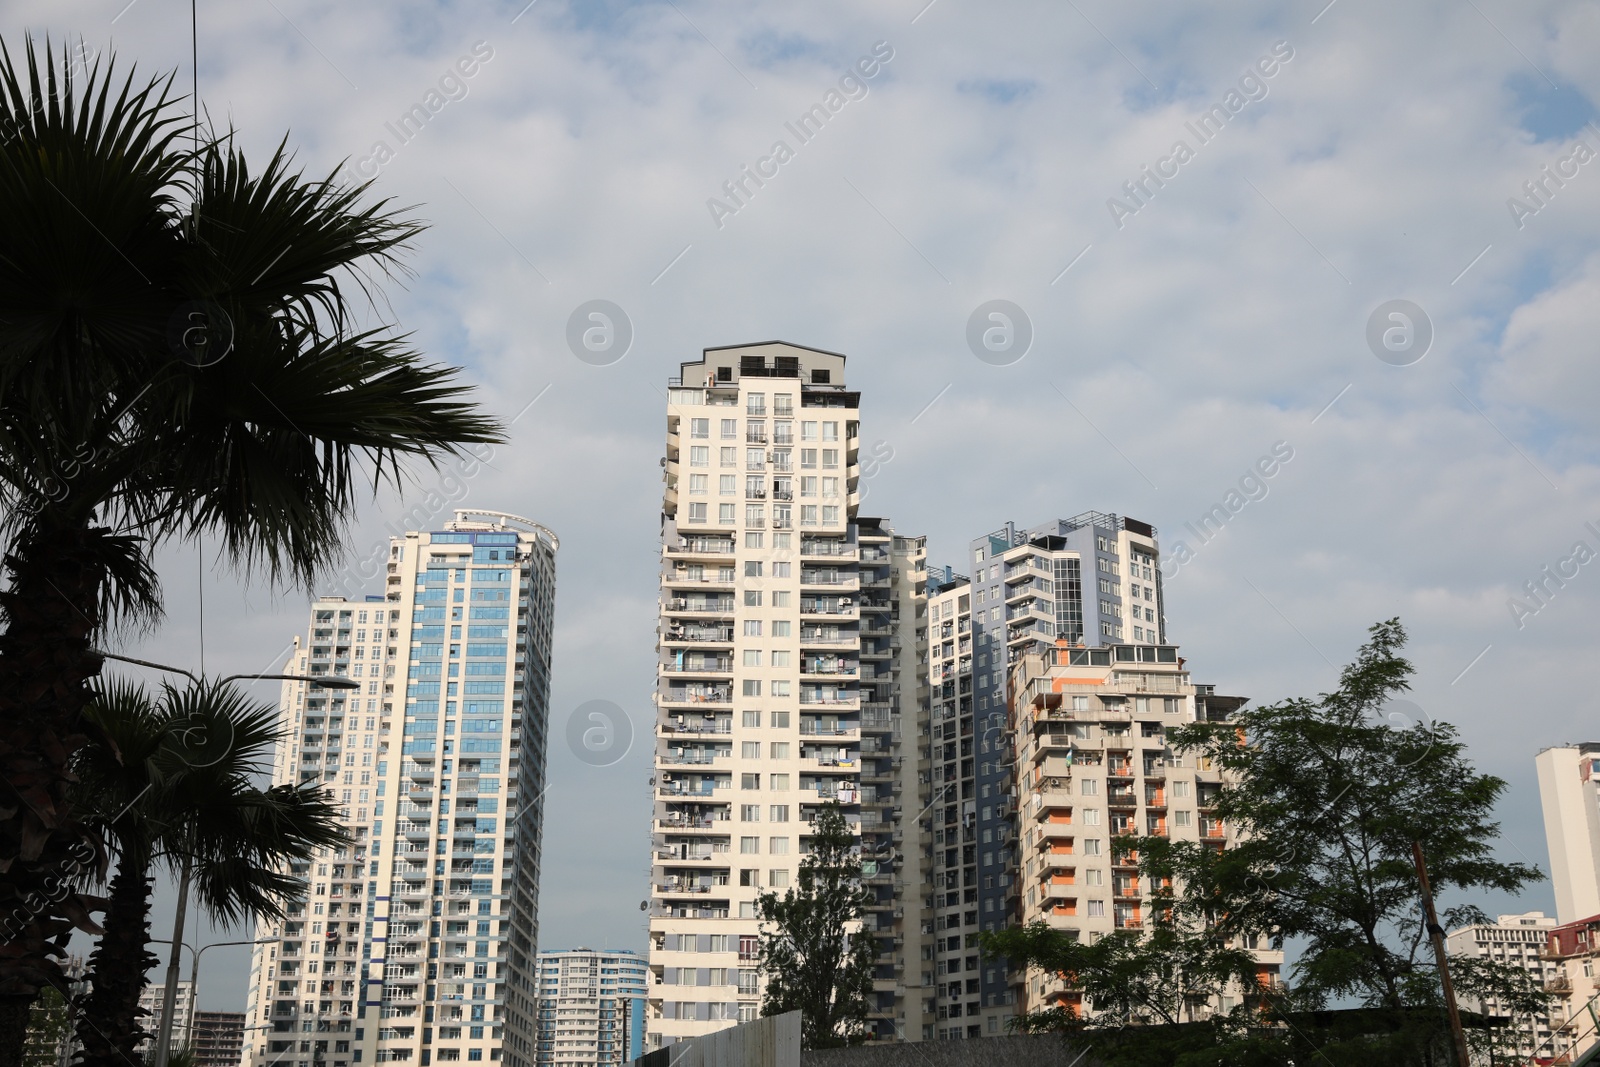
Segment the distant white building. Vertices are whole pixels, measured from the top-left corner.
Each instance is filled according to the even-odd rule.
[[[139,1007],[143,1013],[140,1017],[140,1023],[146,1034],[157,1035],[161,1029],[166,986],[162,984],[147,984],[139,996]],[[180,980],[177,984],[172,1049],[184,1047],[190,1019],[191,982]],[[141,1054],[150,1053],[155,1043],[153,1035],[136,1047]]]
[[[1578,745],[1546,748],[1535,757],[1558,919],[1562,923],[1571,923],[1600,913],[1600,742],[1585,742]]]
[[[1557,927],[1557,922],[1539,911],[1497,916],[1495,924],[1475,924],[1450,932],[1446,938],[1449,954],[1485,958],[1526,970],[1539,987],[1551,986],[1562,973],[1562,964],[1546,957],[1545,948],[1549,932]],[[1519,1035],[1517,1051],[1528,1056],[1537,1055],[1547,1059],[1554,1055],[1553,1032],[1566,1017],[1558,1008],[1553,1022],[1550,1014],[1518,1017],[1514,1022]],[[1510,1015],[1508,1009],[1494,998],[1479,1001],[1468,997],[1461,1006],[1488,1015]]]
[[[538,952],[537,1037],[535,1063],[557,1067],[602,1067],[625,1064],[643,1055],[647,964],[647,957],[629,950],[593,950],[582,947],[570,950],[547,950]]]

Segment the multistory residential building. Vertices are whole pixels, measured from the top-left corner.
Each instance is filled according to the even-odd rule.
[[[1600,913],[1600,742],[1546,748],[1536,755],[1536,764],[1558,921],[1568,924]]]
[[[1562,964],[1545,956],[1548,938],[1558,924],[1541,911],[1517,914],[1499,915],[1494,923],[1473,924],[1449,932],[1446,939],[1447,950],[1453,956],[1469,956],[1490,960],[1526,971],[1535,986],[1555,989],[1561,986]],[[1511,1031],[1501,1030],[1497,1036],[1503,1047],[1512,1040],[1516,1041],[1514,1062],[1536,1062],[1535,1056],[1547,1062],[1565,1048],[1565,1039],[1555,1031],[1564,1018],[1558,999],[1552,1011],[1531,1016],[1515,1014],[1498,998],[1478,998],[1462,997],[1462,1008],[1487,1015],[1510,1018]]]
[[[73,1014],[68,999],[53,989],[46,989],[31,1004],[23,1059],[30,1064],[52,1063],[59,1067],[69,1067],[82,1047],[76,1036]],[[75,998],[89,993],[89,986],[85,976],[85,962],[83,956],[71,955],[62,965],[69,996]],[[148,1020],[144,1020],[145,1029],[150,1029]]]
[[[191,1042],[188,1046],[196,1067],[240,1067],[243,1052],[245,1015],[237,1012],[195,1011]]]
[[[1600,942],[1600,913],[1545,930],[1544,960],[1560,968],[1554,977],[1547,980],[1545,988],[1555,996],[1549,1015],[1553,1034],[1545,1047],[1534,1051],[1527,1062],[1556,1062],[1577,1063],[1600,1042]]]
[[[147,1036],[135,1047],[140,1054],[147,1056],[153,1051],[156,1043],[156,1035],[161,1031],[164,1014],[164,1000],[166,985],[160,984],[147,984],[140,993],[139,1004],[142,1013],[140,1023]],[[183,1047],[188,1030],[191,1010],[191,983],[185,980],[176,982],[177,990],[174,1011],[174,1021],[172,1044],[173,1049]]]
[[[1010,523],[969,543],[968,576],[935,571],[929,586],[929,677],[931,736],[926,747],[924,845],[934,859],[931,976],[940,993],[925,1037],[972,1037],[1001,1033],[1017,1009],[1003,968],[982,965],[977,935],[1009,924],[1019,862],[1015,806],[1018,783],[1008,732],[1008,669],[1028,653],[1043,654],[1060,639],[1091,646],[1138,645],[1149,658],[1166,638],[1158,549],[1154,528],[1131,518],[1092,511],[1025,529]]]
[[[896,535],[884,520],[859,517],[859,394],[844,387],[845,356],[778,342],[706,350],[668,385],[651,884],[649,906],[651,985],[647,1045],[653,1049],[757,1017],[760,1003],[758,894],[793,887],[810,825],[823,804],[836,801],[860,836],[876,903],[864,924],[880,943],[871,1020],[875,1037],[898,1037],[920,1008],[903,997],[907,950],[919,952],[921,895],[903,888],[922,873],[905,855],[902,820],[915,770],[915,743],[923,610],[924,541]]]
[[[1173,751],[1167,740],[1171,731],[1195,721],[1221,721],[1245,702],[1193,684],[1175,646],[1116,644],[1093,648],[1061,637],[1048,652],[1027,651],[1011,670],[1014,749],[1019,790],[1017,804],[1005,807],[1018,826],[1021,855],[1010,910],[1018,924],[1043,922],[1089,943],[1112,932],[1149,928],[1154,888],[1139,874],[1137,853],[1113,849],[1113,838],[1132,834],[1207,844],[1221,851],[1236,839],[1233,829],[1215,814],[1215,801],[1224,779],[1203,754]],[[1020,1014],[1060,1007],[1082,1014],[1089,1008],[1061,976],[1030,969],[1011,975]],[[1284,956],[1262,940],[1252,940],[1261,985],[1276,986]],[[1190,1006],[1196,1018],[1235,1007],[1241,989],[1210,1004]]]
[[[641,1009],[647,994],[647,958],[630,950],[594,950],[582,947],[569,950],[541,950],[538,955],[539,984],[535,1062],[543,1067],[597,1067],[626,1064],[643,1054],[643,1017]]]
[[[249,1007],[251,1067],[343,1067],[380,1062],[508,1061],[515,1067],[532,1065],[537,899],[545,766],[556,537],[538,523],[505,513],[462,510],[441,529],[392,538],[383,590],[358,601],[323,596],[312,605],[306,639],[297,638],[284,674],[341,678],[341,688],[286,680],[279,706],[283,730],[273,782],[317,786],[335,803],[350,840],[292,868],[304,890],[281,921],[258,924],[257,935],[275,939],[252,953]]]

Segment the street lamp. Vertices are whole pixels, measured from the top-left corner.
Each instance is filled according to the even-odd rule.
[[[163,999],[163,1016],[154,1059],[155,1067],[166,1067],[170,1053],[181,942],[175,940],[169,961]],[[288,680],[308,682],[316,687],[335,690],[359,690],[361,683],[340,675],[322,677],[288,674],[242,673],[226,676],[216,681],[218,685],[237,680]],[[96,649],[92,653],[101,657],[185,676],[197,685],[204,684],[201,678],[183,668],[109,653]],[[180,881],[175,929],[182,932],[188,893],[188,869],[185,865],[183,877]],[[201,948],[198,952],[193,949],[196,972]],[[193,995],[191,990],[191,1035]],[[242,944],[255,942],[236,942]]]
[[[213,943],[202,946],[197,950],[192,950],[191,981],[188,1010],[188,1026],[186,1038],[186,1047],[192,1050],[194,1046],[198,974],[200,959],[205,950],[215,947],[268,944],[282,942],[282,937],[270,937],[261,939]],[[164,1029],[169,1028],[165,1018],[163,1024]]]
[[[320,688],[339,690],[355,690],[360,688],[361,683],[344,676],[334,675],[324,677],[304,675],[256,673],[242,673],[226,676],[216,681],[218,685],[235,680],[291,680],[308,682]],[[187,670],[174,666],[113,654],[96,649],[91,651],[103,659],[109,659],[183,675],[199,685],[203,680]]]

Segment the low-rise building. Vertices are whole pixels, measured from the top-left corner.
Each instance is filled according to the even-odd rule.
[[[190,1046],[196,1067],[239,1067],[242,1058],[245,1020],[245,1014],[240,1012],[195,1011]]]

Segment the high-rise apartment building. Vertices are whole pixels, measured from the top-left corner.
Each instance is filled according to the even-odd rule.
[[[878,1037],[906,1036],[905,972],[916,974],[920,894],[904,885],[922,877],[916,860],[907,860],[901,819],[913,795],[924,595],[922,539],[898,536],[885,521],[858,516],[859,394],[844,387],[844,356],[774,342],[708,350],[669,384],[666,451],[649,936],[652,985],[647,1043],[652,1049],[757,1017],[759,1008],[757,896],[793,886],[811,823],[824,803],[837,802],[859,834],[876,903],[865,924],[879,940],[872,1023]]]
[[[1061,636],[1047,652],[1027,651],[1012,669],[1012,728],[1019,799],[1001,801],[1005,818],[1016,823],[1021,854],[1011,892],[1010,916],[1020,925],[1043,922],[1089,943],[1114,931],[1143,930],[1150,924],[1153,889],[1140,875],[1137,855],[1112,848],[1115,836],[1138,835],[1209,844],[1220,851],[1236,838],[1214,811],[1223,776],[1203,754],[1175,752],[1167,743],[1168,732],[1191,722],[1223,720],[1244,701],[1193,684],[1174,646],[1116,644],[1093,648]],[[1023,1014],[1061,1007],[1080,1014],[1089,1008],[1059,975],[1032,969],[1014,974],[1015,1007]],[[1241,946],[1255,951],[1258,979],[1265,987],[1277,984],[1283,956],[1263,940]],[[1190,1006],[1196,1017],[1233,1008],[1240,990],[1214,1004]],[[980,869],[988,867],[994,853],[984,850]]]
[[[1600,914],[1600,742],[1545,748],[1535,758],[1558,920],[1565,925]]]
[[[1561,962],[1545,957],[1546,943],[1557,923],[1541,911],[1499,916],[1494,923],[1474,924],[1449,932],[1445,943],[1452,956],[1473,956],[1518,968],[1528,972],[1534,987],[1560,991]],[[1504,1044],[1515,1035],[1517,1062],[1548,1062],[1565,1049],[1566,1039],[1555,1031],[1565,1017],[1559,995],[1552,1006],[1553,1010],[1532,1016],[1514,1015],[1506,1004],[1493,997],[1480,999],[1467,996],[1462,999],[1461,1008],[1507,1019],[1513,1029],[1500,1031],[1499,1040]]]
[[[1000,1034],[1018,1009],[1003,969],[982,963],[977,944],[980,931],[1003,928],[1015,918],[1012,906],[1022,855],[1018,846],[1018,774],[1010,742],[1008,672],[1027,654],[1044,655],[1059,640],[1101,648],[1117,645],[1142,646],[1135,655],[1153,657],[1165,634],[1158,545],[1153,527],[1133,519],[1095,511],[1025,529],[1010,523],[969,543],[969,577],[947,568],[930,576],[928,622],[929,736],[921,832],[932,863],[932,953],[922,969],[939,994],[923,1027],[924,1039]]]
[[[598,1067],[626,1064],[643,1055],[644,1004],[647,993],[647,958],[630,950],[593,950],[582,947],[570,950],[541,950],[538,955],[539,987],[535,1062],[543,1067]]]
[[[148,1056],[153,1052],[156,1042],[156,1035],[161,1031],[164,1014],[164,1000],[166,984],[147,984],[140,993],[139,1006],[142,1012],[141,1025],[148,1036],[135,1047],[142,1055]],[[176,982],[177,990],[174,1011],[172,1048],[180,1048],[184,1046],[191,1016],[191,983],[186,980]]]
[[[297,641],[284,674],[347,677],[356,689],[324,688],[296,680],[283,683],[280,711],[286,739],[279,747],[273,782],[318,785],[336,802],[351,841],[293,869],[305,888],[281,922],[259,924],[258,936],[278,939],[253,952],[249,1007],[251,1067],[342,1067],[379,1062],[507,1061],[519,1067],[532,1065],[538,875],[545,765],[556,537],[536,522],[499,512],[459,511],[441,530],[392,538],[384,590],[358,602],[327,596],[313,603],[306,639]]]

